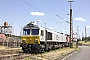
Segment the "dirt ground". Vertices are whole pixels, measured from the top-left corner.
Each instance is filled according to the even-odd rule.
[[[11,48],[3,46],[0,46],[0,50],[14,50],[17,49],[15,50],[19,49],[23,49],[21,47],[15,48]]]

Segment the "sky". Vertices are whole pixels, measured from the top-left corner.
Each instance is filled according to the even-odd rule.
[[[9,24],[13,26],[14,28],[13,34],[18,35],[20,35],[21,27],[22,25],[22,27],[26,25],[28,23],[32,21],[36,21],[38,20],[41,21],[37,24],[44,27],[46,22],[46,27],[55,31],[62,32],[65,34],[69,33],[70,28],[68,27],[70,26],[69,23],[65,22],[64,20],[65,18],[65,20],[70,21],[70,15],[66,15],[70,13],[69,10],[70,12],[70,2],[69,4],[68,0],[0,0],[0,25],[4,25],[2,24],[7,21],[8,23]],[[87,27],[86,32],[87,30],[87,36],[90,36],[90,23],[89,25],[90,19],[89,21],[90,17],[90,7],[89,9],[90,4],[90,0],[74,0],[74,2],[72,2],[72,8],[73,12],[72,10],[73,27],[73,31],[75,34],[77,30],[77,26],[80,26],[78,27],[80,36],[82,37],[82,31],[84,34],[85,28],[85,26],[87,26],[86,29]],[[61,19],[62,17],[63,19]]]

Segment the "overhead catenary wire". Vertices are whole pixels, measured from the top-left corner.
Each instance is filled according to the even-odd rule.
[[[55,16],[57,16],[66,22],[70,24],[67,20],[63,18],[58,15]]]
[[[42,0],[38,0],[46,7],[47,7],[47,9],[51,11],[52,13],[53,11],[53,14],[63,20],[62,22],[55,22],[57,23],[61,23],[65,22],[70,24],[69,21],[68,21],[65,19],[61,17],[57,14],[51,9],[44,3],[43,2]],[[61,25],[60,27],[62,27]]]
[[[52,10],[44,3],[40,0],[39,1],[51,11],[55,14],[55,16],[59,17],[61,19],[70,24],[67,20],[61,17],[54,12],[52,11],[54,10]]]
[[[56,16],[62,19],[63,20],[65,21],[59,22],[55,22],[57,23],[61,23],[65,22],[70,23],[65,19],[63,18],[58,15],[56,15],[56,13],[52,10],[44,3],[40,0],[39,0],[43,5],[47,7],[50,11],[54,13],[55,15]],[[62,27],[62,26],[61,25],[61,27]]]
[[[25,0],[21,0],[31,7],[37,11],[40,12],[40,11],[27,2]],[[46,15],[44,16],[56,23],[55,21]],[[64,27],[60,26],[61,27],[63,28]]]
[[[54,13],[47,5],[40,0],[39,1],[51,11]]]
[[[28,3],[24,0],[21,0],[30,6],[37,11],[40,12],[39,10],[34,7],[30,4]],[[51,18],[46,15],[44,16],[46,17],[55,22],[55,21],[51,19]]]

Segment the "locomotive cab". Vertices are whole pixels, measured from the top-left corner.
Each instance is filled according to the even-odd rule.
[[[31,23],[27,24],[27,25],[23,27],[23,31],[22,42],[21,46],[23,51],[26,52],[32,52],[30,51],[35,52],[37,52],[35,53],[39,52],[40,46],[40,30],[38,26]]]
[[[33,29],[23,29],[23,30],[22,43],[29,44],[40,44],[39,31],[39,29],[35,29],[37,28]]]

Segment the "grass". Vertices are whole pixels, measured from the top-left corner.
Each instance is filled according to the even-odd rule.
[[[6,46],[1,46],[0,44],[0,48],[1,48]]]
[[[51,52],[55,52],[60,51],[62,56],[63,55],[64,55],[65,52],[70,52],[75,50],[80,51],[80,48],[76,47],[78,46],[73,45],[73,48],[67,47],[61,48],[54,50],[49,51]],[[42,54],[48,54],[50,52],[45,52]]]
[[[61,55],[64,56],[66,54],[62,52]]]
[[[67,58],[69,57],[67,56],[66,56],[65,55],[69,53],[77,50],[79,53],[80,49],[81,48],[77,48],[75,45],[73,48],[66,47],[57,49],[56,50],[52,50],[49,52],[43,52],[45,53],[35,55],[36,58],[37,56],[37,60],[49,60],[50,58],[50,60],[55,58],[59,58],[63,56],[64,56]],[[26,57],[25,56],[24,60],[29,60],[34,58]]]
[[[90,44],[90,41],[79,41],[79,43],[86,44]]]
[[[27,57],[23,60],[30,60],[29,57]]]
[[[73,49],[79,52],[81,49],[77,47],[79,46],[76,46],[76,42],[74,42],[73,45]]]

